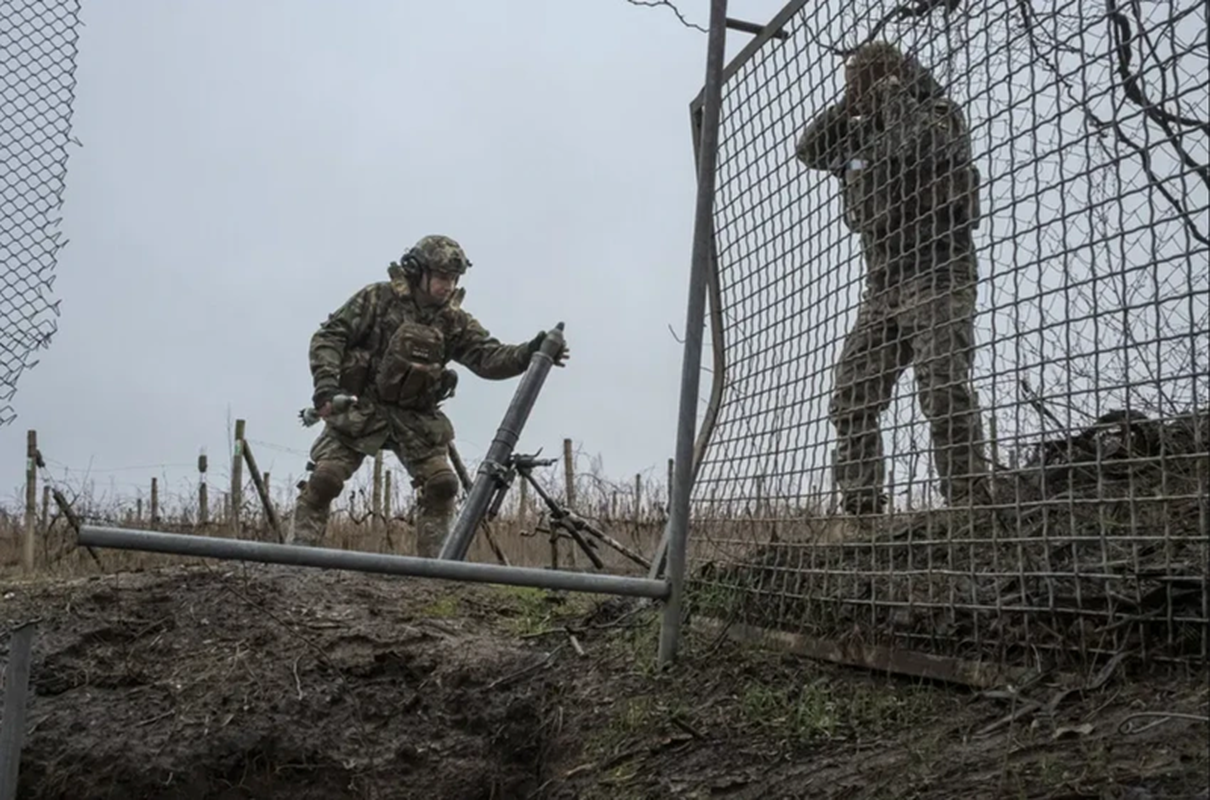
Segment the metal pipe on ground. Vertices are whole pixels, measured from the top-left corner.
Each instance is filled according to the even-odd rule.
[[[394,555],[181,534],[103,526],[82,525],[78,536],[80,545],[88,546],[287,565],[482,583],[522,586],[546,589],[661,599],[669,595],[667,581],[624,576],[595,574]]]
[[[689,508],[693,479],[692,472],[703,343],[707,281],[715,233],[713,215],[726,35],[727,0],[712,0],[711,6],[703,97],[703,115],[699,153],[694,229],[684,341],[678,422],[669,518],[665,535],[667,542],[667,577],[670,593],[663,610],[658,656],[660,666],[667,666],[675,658],[680,636],[686,562]]]

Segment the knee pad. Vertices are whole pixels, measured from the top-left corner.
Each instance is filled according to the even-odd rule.
[[[422,485],[422,496],[424,505],[428,507],[450,507],[457,494],[461,484],[458,478],[452,471],[440,471],[429,477]]]
[[[306,494],[309,494],[312,500],[321,505],[329,504],[339,496],[345,481],[344,476],[338,468],[321,464],[316,466],[307,483]]]

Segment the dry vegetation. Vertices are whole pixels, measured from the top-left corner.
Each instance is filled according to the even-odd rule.
[[[17,518],[6,517],[3,624],[39,618],[21,796],[35,799],[150,798],[727,798],[1207,798],[1206,719],[1210,706],[1204,671],[1161,677],[1118,663],[1094,673],[1043,672],[1024,683],[991,683],[982,690],[843,667],[745,643],[691,613],[680,665],[667,675],[654,670],[659,609],[613,598],[102,551],[99,564],[77,548],[51,505],[47,513],[40,574],[28,579],[15,571]],[[649,555],[662,529],[664,492],[646,483],[637,520],[621,489],[594,477],[577,480],[578,508],[623,542]],[[365,487],[355,486],[331,527],[327,547],[411,553],[408,507],[379,522],[366,514]],[[548,566],[551,547],[532,510],[522,519],[514,500],[491,530],[513,564]],[[835,520],[782,522],[757,528],[762,541],[852,533]],[[128,503],[97,506],[83,486],[74,492],[76,512],[88,521],[140,525]],[[188,504],[168,502],[155,529],[195,530]],[[265,519],[249,503],[242,537],[271,538]],[[696,582],[690,609],[709,608],[711,584]],[[608,571],[633,572],[635,565],[605,550]],[[471,558],[496,560],[480,534]],[[221,523],[197,532],[224,536]],[[553,477],[547,490],[562,496]]]

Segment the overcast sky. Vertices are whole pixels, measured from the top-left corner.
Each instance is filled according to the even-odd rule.
[[[22,375],[12,404],[18,419],[0,430],[0,481],[8,501],[21,496],[25,431],[34,428],[53,475],[75,486],[87,471],[99,489],[132,495],[157,475],[168,493],[191,491],[199,451],[210,454],[212,486],[220,490],[228,473],[229,419],[243,418],[262,467],[282,479],[300,474],[316,429],[302,429],[296,413],[310,398],[307,341],[320,322],[358,288],[385,277],[386,266],[422,235],[438,232],[460,239],[473,262],[465,305],[501,340],[518,343],[562,319],[573,354],[569,368],[552,372],[519,445],[556,454],[565,435],[619,479],[645,469],[660,474],[673,449],[681,350],[669,329],[682,332],[692,230],[694,178],[687,106],[703,80],[706,36],[681,25],[668,8],[639,8],[623,0],[488,2],[163,2],[86,3],[82,12],[73,135],[60,230],[69,243],[59,256],[53,298],[60,301],[59,331],[35,368]],[[463,370],[457,397],[447,404],[463,454],[475,460],[485,451],[518,382],[486,383]],[[730,15],[765,23],[781,7],[780,0],[731,2]],[[685,16],[706,26],[708,2],[682,0]],[[731,32],[729,56],[750,40],[747,34]]]

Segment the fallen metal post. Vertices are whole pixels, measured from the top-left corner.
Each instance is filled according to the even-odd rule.
[[[520,432],[527,420],[554,360],[563,347],[563,323],[559,322],[546,336],[539,351],[534,353],[485,457],[480,464],[468,495],[445,540],[438,556],[442,560],[463,560],[468,551],[478,524],[487,511],[501,474],[516,445]]]
[[[29,621],[13,630],[10,638],[8,663],[5,672],[4,703],[0,720],[0,800],[14,800],[17,796],[20,757],[24,741],[32,642],[35,624]]]
[[[113,527],[83,525],[78,536],[80,544],[89,546],[299,566],[517,586],[662,599],[668,595],[668,582],[644,578],[505,566],[490,564],[330,549],[326,548],[199,536]]]

